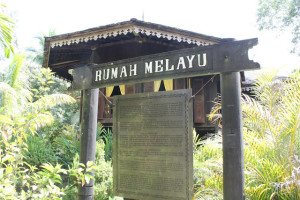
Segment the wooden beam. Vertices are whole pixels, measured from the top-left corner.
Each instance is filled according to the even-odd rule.
[[[93,64],[83,67],[74,69],[73,76],[73,81],[72,88],[76,90],[128,84],[147,82],[157,80],[191,77],[229,72],[259,69],[260,65],[248,59],[248,50],[258,43],[258,39],[250,39],[248,40],[228,42],[204,47],[198,47],[178,50],[144,56],[113,62],[101,64]],[[113,69],[115,74],[117,71],[117,75],[111,76]]]
[[[222,118],[223,160],[223,184],[224,200],[240,200],[245,199],[244,194],[244,170],[243,147],[242,124],[241,101],[240,72],[232,72],[228,73],[221,73],[221,85],[222,107]]]
[[[83,100],[81,127],[80,151],[80,163],[87,165],[87,161],[95,161],[96,141],[97,124],[98,102],[99,88],[93,89],[83,90]],[[83,187],[79,183],[78,190],[78,200],[93,200],[94,190],[94,181],[92,178],[89,183],[86,183]]]

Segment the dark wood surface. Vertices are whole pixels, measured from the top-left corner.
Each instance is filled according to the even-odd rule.
[[[193,94],[196,94],[198,92],[194,99],[194,123],[205,123],[206,121],[205,104],[204,92],[203,83],[203,78],[192,78],[192,88]],[[199,93],[198,91],[201,89],[201,90]]]
[[[139,83],[157,80],[172,79],[176,78],[193,77],[203,75],[250,70],[259,69],[260,65],[248,59],[248,50],[258,43],[258,39],[250,39],[248,40],[236,41],[217,44],[208,46],[177,50],[168,52],[133,58],[109,63],[88,65],[84,67],[74,69],[72,73],[73,78],[72,89],[77,90],[95,88],[117,85]],[[106,71],[113,68],[118,68],[119,76],[115,78],[109,78],[105,81],[103,77],[101,80],[95,78],[98,71]],[[145,63],[150,63],[154,64],[164,66],[158,70],[152,70],[152,73],[149,72],[145,73]],[[195,56],[192,63],[192,68],[186,58],[190,57]],[[136,65],[137,70],[134,75],[130,69],[130,65],[132,67]],[[175,70],[167,70],[167,59],[168,61],[169,68],[174,65]],[[125,66],[126,70],[126,74],[120,75],[121,70]],[[180,64],[180,59],[185,60],[185,67]],[[206,55],[206,63],[202,60]],[[198,55],[200,55],[200,59],[196,59]],[[199,66],[199,62],[203,66]]]

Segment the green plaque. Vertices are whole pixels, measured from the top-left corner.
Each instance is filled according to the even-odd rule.
[[[181,90],[165,92],[147,93],[114,97],[113,124],[113,161],[114,195],[139,200],[156,200],[160,199],[167,200],[191,200],[193,192],[193,151],[192,128],[192,102],[190,99],[192,92],[189,88],[188,90]]]

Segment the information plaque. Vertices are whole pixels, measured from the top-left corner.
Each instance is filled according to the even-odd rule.
[[[193,192],[193,151],[192,128],[192,100],[190,100],[192,93],[190,89],[185,90],[181,90],[165,92],[147,93],[114,97],[113,124],[113,161],[114,195],[137,200],[191,200]]]

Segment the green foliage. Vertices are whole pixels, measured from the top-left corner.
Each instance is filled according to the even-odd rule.
[[[77,133],[72,126],[65,125],[64,129],[57,137],[53,138],[52,142],[48,141],[50,142],[54,148],[54,151],[59,163],[63,165],[64,169],[71,165],[75,156],[75,155],[79,153],[80,145],[79,140],[77,137]]]
[[[61,152],[54,151],[54,148],[61,149],[64,153],[69,155],[68,161],[63,164],[69,163],[76,151],[78,142],[76,134],[71,126],[63,126],[61,137],[55,137],[50,143],[50,138],[41,129],[45,127],[49,127],[54,120],[50,110],[59,105],[76,102],[73,98],[64,94],[49,94],[49,87],[53,82],[51,79],[53,73],[46,69],[40,69],[46,78],[37,77],[40,90],[34,90],[30,91],[27,84],[17,81],[26,73],[25,66],[17,62],[18,58],[8,69],[12,72],[2,76],[0,86],[8,86],[6,87],[0,87],[3,103],[0,110],[0,195],[0,199],[61,199],[64,194],[78,184],[84,184],[93,178],[89,173],[97,168],[89,161],[86,166],[79,164],[67,170],[62,168],[61,164],[54,165],[58,159]],[[24,90],[28,90],[30,98],[19,100],[23,97],[18,92]],[[63,180],[64,176],[73,176],[72,181],[68,185],[64,185]],[[14,98],[9,98],[11,93]]]
[[[11,63],[5,68],[3,73],[0,77],[0,105],[2,109],[0,110],[3,114],[3,112],[8,113],[12,115],[18,115],[19,110],[22,110],[24,104],[32,100],[32,95],[29,88],[28,82],[28,78],[25,74],[24,60],[25,56],[21,54],[15,54],[13,58]]]
[[[35,62],[29,64],[27,67],[28,84],[30,87],[32,95],[32,101],[38,102],[42,105],[50,106],[48,108],[52,119],[52,123],[42,127],[36,132],[41,136],[42,136],[47,143],[51,144],[54,150],[58,163],[62,165],[63,168],[68,168],[72,163],[74,155],[79,152],[78,121],[79,123],[79,101],[75,101],[81,95],[77,92],[64,94],[70,86],[70,83],[55,76],[55,74],[48,69],[42,68],[40,65],[42,62],[44,42],[44,34],[36,37],[39,41],[40,45],[38,48],[32,48],[28,49],[29,55],[26,59]],[[72,104],[64,104],[63,107],[56,104],[56,101],[64,100],[66,98],[72,99]],[[50,31],[48,36],[53,36],[55,31]],[[47,97],[45,99],[40,97]]]
[[[194,196],[195,199],[222,199],[223,183],[222,185],[223,180],[222,175],[222,140],[221,136],[217,135],[218,136],[211,137],[204,140],[199,143],[199,146],[194,153],[194,187],[197,192]]]
[[[293,52],[298,52],[299,50],[298,45],[300,41],[300,0],[260,0],[257,15],[258,16],[257,20],[260,29],[270,29],[283,30],[288,28],[291,30],[293,37],[292,42],[294,43],[294,47]]]
[[[256,87],[256,92],[257,99],[244,98],[243,111],[244,119],[245,157],[246,181],[246,190],[247,194],[250,199],[295,199],[299,198],[299,185],[294,183],[299,182],[299,175],[297,176],[300,167],[299,162],[299,145],[300,140],[299,135],[300,113],[300,74],[296,73],[284,81],[275,80],[274,74],[269,73],[267,74],[262,74],[258,79]]]
[[[30,92],[27,84],[18,84],[18,87],[13,87],[7,83],[17,83],[10,80],[17,79],[12,77],[17,77],[21,78],[25,70],[12,70],[15,72],[5,78],[6,82],[0,82],[0,92],[2,99],[2,105],[0,110],[0,114],[9,118],[13,120],[18,120],[18,125],[26,123],[26,125],[21,128],[25,128],[29,131],[33,132],[39,128],[43,127],[53,122],[53,116],[49,110],[57,105],[74,103],[75,99],[68,95],[62,94],[44,94],[43,91],[47,91],[49,87],[48,86],[51,82],[50,78],[45,82],[41,82],[41,91],[36,91]],[[51,75],[50,69],[42,69],[42,71]],[[35,95],[35,98],[30,98]]]
[[[1,45],[4,50],[5,55],[8,59],[10,56],[11,51],[13,54],[14,50],[13,45],[12,46],[13,37],[13,33],[14,23],[12,19],[3,13],[3,10],[6,6],[3,4],[0,5],[0,6],[2,9],[1,13],[0,14],[0,41]]]
[[[29,56],[28,56],[31,61],[40,65],[42,65],[43,61],[43,56],[45,40],[45,37],[51,37],[55,35],[55,30],[49,30],[49,33],[47,34],[42,33],[35,37],[34,38],[38,40],[39,44],[39,46],[37,47],[30,47],[25,50],[28,52]]]
[[[105,148],[105,143],[101,140],[99,140],[96,145],[96,153],[95,166],[99,166],[99,170],[96,171],[95,176],[94,197],[95,200],[106,200],[110,198],[108,197],[113,197],[113,184],[112,169],[112,165],[111,161],[106,161],[105,156],[106,154],[104,150]]]
[[[53,165],[55,165],[57,161],[57,158],[54,152],[54,149],[51,144],[46,139],[41,136],[30,136],[28,139],[27,143],[27,147],[26,151],[21,152],[24,156],[26,159],[27,163],[33,166],[40,166],[44,163],[49,163]]]
[[[300,73],[295,73],[285,81],[280,81],[275,79],[276,72],[269,73],[264,73],[258,77],[255,93],[255,99],[248,96],[243,96],[242,100],[244,131],[244,146],[245,190],[246,198],[251,200],[278,199],[299,199],[300,161],[299,157],[300,147]],[[195,177],[202,177],[200,178],[195,178],[197,192],[194,199],[222,199],[222,161],[221,140],[219,136],[205,141],[199,147],[194,155],[195,167]]]
[[[90,181],[93,177],[88,173],[96,168],[88,161],[86,169],[84,165],[80,164],[78,168],[74,168],[67,170],[61,168],[61,165],[56,165],[54,166],[48,163],[41,164],[38,168],[28,163],[39,164],[45,160],[49,161],[53,158],[55,161],[55,156],[49,145],[44,141],[42,137],[31,135],[35,130],[28,131],[25,127],[29,125],[31,129],[32,124],[28,124],[25,119],[23,123],[19,121],[13,121],[2,115],[1,118],[6,120],[1,121],[0,126],[1,139],[0,144],[2,147],[0,154],[0,194],[1,199],[26,199],[30,198],[35,199],[61,199],[64,194],[72,185],[83,184]],[[66,187],[62,187],[62,179],[60,174],[68,174],[73,177],[73,182]],[[39,126],[32,126],[34,127],[39,128]]]
[[[22,190],[20,195],[22,199],[26,199],[30,198],[42,200],[41,199],[49,200],[47,199],[61,199],[70,188],[74,186],[79,184],[84,185],[85,183],[89,183],[90,179],[94,178],[88,173],[96,168],[92,162],[88,162],[86,166],[81,163],[79,168],[66,170],[61,168],[61,165],[51,166],[53,165],[47,163],[42,165],[43,170],[37,172],[32,174],[29,178],[29,182],[26,184],[28,189],[26,190]],[[69,185],[65,187],[62,186],[62,174],[67,174],[73,177],[73,182]]]
[[[39,67],[34,68],[30,66],[31,75],[30,73],[29,83],[35,96],[44,95],[54,95],[64,93],[67,91],[70,86],[70,83],[59,78],[53,75],[55,74],[49,70]],[[55,106],[51,108],[51,112],[54,117],[56,122],[55,124],[61,124],[61,128],[63,124],[64,124],[73,126],[79,122],[79,100],[75,100],[77,101],[71,104],[67,104],[63,107],[59,106]],[[77,90],[77,92],[71,93],[66,93],[74,99],[80,99],[80,94]],[[36,96],[32,98],[36,101]]]
[[[33,137],[30,140],[38,138],[23,131],[27,129],[13,128],[19,126],[8,121],[6,122],[1,121],[1,129],[0,129],[2,137],[0,141],[0,145],[4,148],[0,148],[0,199],[61,199],[65,192],[75,185],[88,183],[92,177],[89,173],[93,170],[98,169],[89,161],[86,166],[82,164],[77,164],[77,168],[72,168],[68,170],[62,169],[60,164],[54,166],[48,163],[45,163],[39,166],[39,169],[35,166],[28,164],[26,157],[23,156],[24,151],[31,150],[31,144],[27,145],[26,141],[28,137]],[[72,181],[65,188],[62,184],[62,174],[67,174],[73,177]],[[6,130],[12,131],[11,133],[12,137],[8,139]]]
[[[79,137],[79,126],[74,124],[73,126],[61,122],[55,118],[53,123],[52,124],[41,129],[37,131],[40,136],[43,137],[46,142],[47,143],[51,145],[53,150],[52,150],[55,155],[57,159],[57,162],[62,165],[62,167],[66,169],[70,166],[71,166],[75,155],[79,153],[80,146]]]
[[[97,200],[105,200],[112,199],[113,195],[113,184],[112,169],[112,165],[111,161],[105,161],[105,154],[104,150],[105,146],[104,142],[102,140],[98,140],[96,144],[96,151],[95,166],[98,166],[97,171],[95,171],[94,180],[95,180],[94,189],[94,199]],[[66,200],[72,200],[77,198],[77,187],[72,187],[67,192],[63,199]],[[74,159],[73,164],[73,168],[77,168],[78,166],[78,162],[79,158],[78,154],[77,154]],[[69,182],[73,182],[73,177],[69,177]]]
[[[67,180],[67,185],[70,185],[72,186],[69,188],[70,189],[66,191],[65,196],[63,196],[63,199],[66,200],[72,200],[77,198],[78,191],[78,187],[76,185],[72,185],[70,184],[75,181],[73,176],[69,176]],[[75,169],[79,168],[79,154],[76,154],[73,159],[73,161],[72,165],[69,166],[70,169]]]
[[[31,79],[30,85],[36,87],[31,89],[34,103],[29,103],[31,115],[35,111],[47,109],[46,115],[41,115],[35,120],[40,120],[42,119],[51,121],[52,123],[45,124],[42,126],[38,123],[34,123],[39,125],[39,129],[37,133],[44,138],[45,142],[52,146],[53,148],[52,152],[54,152],[56,156],[56,161],[61,164],[66,169],[72,162],[74,155],[79,152],[79,144],[77,134],[78,126],[73,123],[73,118],[78,108],[78,103],[74,104],[75,100],[70,95],[62,94],[57,92],[63,89],[58,89],[60,86],[52,79],[54,78],[53,73],[49,69],[37,68],[35,72],[36,73]],[[62,104],[66,102],[73,103],[71,104],[64,104],[64,107],[59,106],[58,104]],[[51,91],[52,86],[56,84],[56,90]],[[61,82],[63,86],[65,86],[63,82]],[[43,157],[47,157],[46,153]]]
[[[78,108],[78,106],[71,106],[55,115],[51,113],[55,109],[60,110],[59,105],[73,104],[76,100],[69,95],[61,94],[62,88],[68,87],[68,83],[57,79],[59,83],[53,82],[53,74],[50,70],[30,65],[24,65],[25,56],[21,54],[15,54],[10,65],[6,67],[0,77],[0,199],[19,199],[23,200],[32,199],[62,199],[63,196],[79,184],[83,185],[89,182],[93,177],[89,174],[98,168],[91,162],[86,163],[86,166],[78,162],[68,169],[64,169],[73,161],[73,156],[77,153],[78,145],[77,134],[74,123],[74,118],[70,119],[74,114],[70,111]],[[0,13],[0,41],[5,49],[6,57],[12,49],[11,43],[12,39],[11,32],[12,23],[10,19],[4,15]],[[58,125],[61,121],[64,124],[52,129],[46,129],[55,121]],[[45,130],[56,130],[57,132],[49,134]],[[64,181],[66,177],[71,177],[67,185]],[[61,161],[63,164],[54,164]]]
[[[98,122],[97,133],[98,138],[103,140],[105,144],[104,148],[105,154],[105,159],[106,161],[110,161],[112,158],[112,153],[113,139],[113,135],[111,130],[109,129],[105,129],[100,122],[99,124]]]
[[[213,106],[209,115],[209,118],[208,119],[214,123],[217,123],[219,128],[222,128],[222,124],[221,121],[222,117],[221,110],[221,96],[219,93],[218,95],[213,102],[214,104],[214,106]]]

